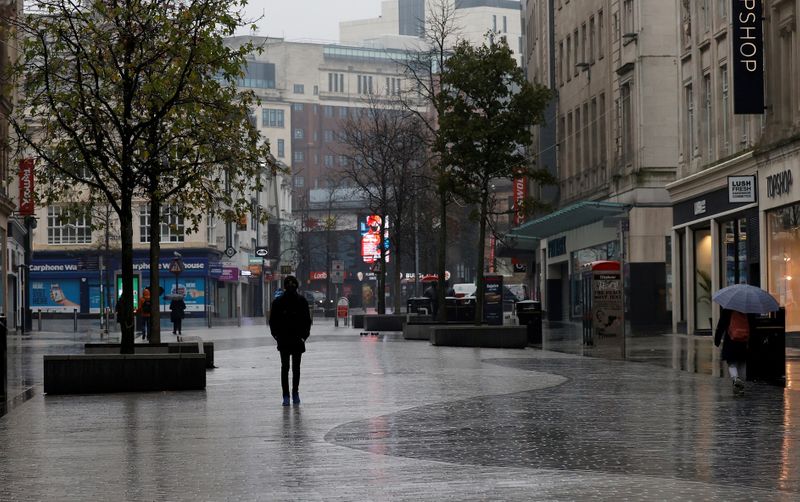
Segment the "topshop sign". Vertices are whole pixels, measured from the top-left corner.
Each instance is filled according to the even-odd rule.
[[[762,16],[763,0],[733,0],[733,28],[732,33],[733,41],[733,70],[734,114],[764,114],[763,33]]]

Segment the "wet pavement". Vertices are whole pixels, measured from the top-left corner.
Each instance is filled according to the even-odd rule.
[[[552,351],[435,347],[424,341],[406,341],[397,333],[360,337],[359,331],[321,321],[314,327],[303,362],[300,406],[280,407],[279,356],[264,327],[193,328],[192,333],[215,342],[216,369],[208,371],[206,391],[76,396],[43,396],[41,392],[41,354],[80,352],[85,341],[95,341],[96,334],[37,333],[29,337],[9,337],[9,390],[16,402],[0,420],[0,500],[699,500],[797,500],[800,496],[800,391],[748,382],[745,398],[733,398],[729,380],[670,368],[675,359],[664,346],[683,342],[642,339],[630,349],[647,362],[618,361],[567,353],[576,348],[563,333],[550,339]]]

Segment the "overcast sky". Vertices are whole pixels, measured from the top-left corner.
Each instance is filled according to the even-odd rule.
[[[309,39],[323,41],[338,41],[338,25],[340,21],[376,17],[380,15],[381,0],[249,0],[246,13],[253,18],[263,15],[263,19],[256,23],[260,30],[258,35],[280,37],[290,40]]]

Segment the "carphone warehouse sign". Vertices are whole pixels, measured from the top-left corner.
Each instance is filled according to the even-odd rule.
[[[733,0],[733,6],[733,66],[734,114],[764,114],[764,80],[763,57],[763,31],[762,18],[763,0]]]

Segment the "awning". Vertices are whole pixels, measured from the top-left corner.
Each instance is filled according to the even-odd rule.
[[[509,237],[518,236],[522,238],[533,238],[544,239],[560,233],[594,223],[610,216],[616,216],[626,211],[628,206],[622,203],[591,201],[583,201],[560,209],[515,228],[510,232]]]

